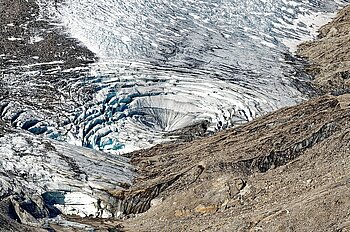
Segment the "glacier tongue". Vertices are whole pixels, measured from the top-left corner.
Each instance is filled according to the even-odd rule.
[[[148,147],[159,142],[167,140],[166,134],[171,131],[180,129],[193,124],[205,121],[210,122],[208,130],[212,132],[246,122],[264,113],[293,103],[299,92],[287,85],[276,81],[274,85],[270,85],[271,80],[259,74],[248,71],[251,79],[255,78],[256,83],[250,83],[241,76],[244,70],[217,69],[217,73],[221,72],[222,78],[227,77],[227,80],[212,79],[210,72],[203,70],[191,68],[172,68],[157,66],[159,70],[155,70],[151,64],[131,64],[127,71],[122,63],[108,63],[108,67],[103,69],[101,63],[91,68],[95,75],[84,80],[79,86],[92,86],[92,82],[98,82],[94,99],[84,104],[80,109],[80,113],[74,123],[74,127],[78,130],[70,131],[71,137],[83,141],[84,146],[105,150],[129,151],[135,149]],[[289,93],[289,96],[281,96],[280,92]],[[258,89],[256,92],[251,89]],[[278,91],[274,88],[278,86]]]
[[[347,1],[308,1],[262,0],[220,0],[198,1],[112,0],[99,1],[85,0],[77,1],[67,0],[55,7],[42,9],[51,17],[61,20],[73,37],[77,38],[100,57],[100,62],[90,66],[90,74],[76,82],[71,84],[77,93],[81,93],[80,89],[91,89],[93,93],[87,101],[83,101],[68,117],[74,118],[65,133],[59,133],[58,138],[92,148],[118,153],[147,147],[171,139],[168,135],[170,131],[177,130],[200,122],[209,122],[208,131],[212,132],[246,122],[258,116],[285,106],[292,105],[306,98],[293,83],[293,78],[301,78],[295,69],[284,58],[293,49],[295,44],[313,37],[319,25],[318,19],[322,18],[322,23],[330,18],[339,6]]]
[[[109,155],[97,151],[55,141],[15,130],[5,128],[6,133],[0,135],[0,154],[2,158],[0,164],[0,172],[4,174],[0,176],[0,199],[10,196],[16,196],[27,199],[36,199],[41,197],[45,203],[41,210],[47,209],[53,213],[57,212],[82,216],[105,217],[110,217],[121,213],[113,206],[116,200],[108,193],[131,185],[132,178],[135,176],[133,169],[126,158]]]

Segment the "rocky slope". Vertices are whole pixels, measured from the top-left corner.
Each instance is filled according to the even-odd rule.
[[[115,193],[118,197],[123,196],[125,204],[133,205],[126,213],[144,212],[151,204],[152,206],[148,211],[124,222],[126,231],[305,231],[347,231],[350,227],[350,202],[349,129],[348,117],[350,113],[349,103],[350,95],[345,95],[338,97],[326,96],[312,100],[297,106],[280,110],[240,127],[222,132],[214,136],[194,141],[190,143],[161,145],[146,151],[129,154],[142,175],[131,190]]]
[[[319,34],[319,39],[314,41],[308,42],[300,45],[297,53],[301,56],[308,59],[310,62],[308,69],[315,77],[314,82],[315,86],[323,93],[331,93],[340,94],[349,92],[350,86],[350,42],[349,44],[350,36],[350,5],[341,10],[333,21],[322,27]]]
[[[298,54],[310,59],[309,71],[314,77],[314,85],[321,93],[332,93],[339,96],[329,95],[318,97],[296,106],[280,110],[240,127],[224,131],[213,136],[188,143],[159,145],[149,150],[128,154],[141,175],[132,188],[126,191],[119,191],[114,194],[133,207],[125,208],[127,214],[142,213],[123,222],[125,231],[350,231],[350,177],[349,135],[350,95],[344,93],[348,92],[349,53],[349,17],[350,7],[345,7],[333,21],[320,29],[320,39],[303,44],[299,47]]]

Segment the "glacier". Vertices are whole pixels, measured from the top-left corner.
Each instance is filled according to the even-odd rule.
[[[176,1],[114,0],[100,1],[82,0],[78,2],[69,0],[52,7],[46,7],[46,12],[64,25],[72,36],[78,39],[99,57],[99,62],[91,65],[90,72],[82,80],[72,84],[81,88],[96,86],[92,99],[81,103],[81,107],[74,112],[74,129],[60,138],[75,144],[116,153],[126,152],[149,147],[155,144],[171,140],[167,133],[198,123],[208,122],[207,132],[210,133],[249,121],[256,117],[271,111],[303,101],[306,97],[295,85],[294,80],[300,77],[294,67],[286,61],[285,56],[295,50],[295,44],[315,37],[317,28],[331,18],[338,7],[346,1],[294,1],[244,0]]]
[[[49,18],[56,27],[66,31],[67,35],[76,38],[96,54],[99,60],[88,67],[77,67],[62,69],[63,59],[44,63],[35,62],[21,67],[7,67],[17,78],[3,78],[6,87],[17,92],[25,82],[33,86],[33,91],[45,92],[45,85],[57,92],[51,98],[37,99],[52,105],[51,109],[42,110],[31,107],[31,103],[19,98],[15,101],[2,101],[1,117],[21,128],[61,141],[66,141],[72,144],[118,154],[149,147],[159,143],[174,140],[173,132],[194,125],[205,124],[207,134],[243,123],[274,110],[295,104],[307,98],[307,78],[290,59],[297,43],[316,37],[318,26],[330,20],[336,10],[348,1],[328,1],[214,0],[207,1],[111,0],[102,1],[82,0],[78,2],[70,0],[50,2],[38,0],[41,19]],[[41,41],[40,34],[34,33],[29,41]]]
[[[123,157],[111,155],[94,150],[67,144],[20,131],[21,130],[12,129],[5,125],[0,124],[0,152],[1,156],[0,167],[0,199],[4,200],[9,197],[32,215],[34,210],[27,210],[24,206],[27,202],[32,202],[44,213],[32,221],[41,220],[48,216],[56,216],[55,213],[69,215],[78,215],[84,217],[89,216],[106,218],[121,214],[114,205],[118,200],[112,196],[111,192],[123,189],[127,186],[130,186],[135,175],[134,168],[129,164],[129,160]],[[44,201],[39,204],[38,201]]]

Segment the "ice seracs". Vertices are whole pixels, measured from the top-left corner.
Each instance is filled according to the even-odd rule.
[[[148,1],[142,0],[132,1],[98,1],[84,0],[77,2],[68,0],[50,9],[46,7],[46,11],[65,25],[72,36],[77,38],[100,57],[100,62],[91,66],[91,74],[76,86],[93,89],[92,99],[82,103],[70,117],[77,119],[72,123],[74,128],[60,138],[75,144],[80,143],[85,146],[118,153],[148,147],[169,139],[166,135],[169,131],[179,129],[203,121],[209,121],[208,131],[212,132],[246,122],[258,116],[279,108],[297,103],[305,98],[294,84],[292,76],[296,71],[283,60],[292,45],[312,37],[319,24],[316,16],[325,15],[322,21],[330,19],[331,15],[343,2],[288,1],[256,0],[218,2],[214,1],[201,2],[191,1]]]
[[[2,158],[0,162],[0,172],[4,174],[0,176],[0,199],[10,196],[17,196],[21,198],[28,199],[42,198],[44,203],[42,210],[47,209],[52,215],[54,212],[75,215],[97,217],[113,217],[119,212],[114,206],[116,200],[109,193],[109,192],[121,189],[126,186],[130,186],[132,180],[135,175],[132,167],[126,158],[111,155],[99,152],[94,150],[67,144],[33,135],[26,132],[5,128],[6,132],[0,136],[0,155]]]

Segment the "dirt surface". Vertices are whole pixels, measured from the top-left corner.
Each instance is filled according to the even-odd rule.
[[[53,104],[59,100],[63,88],[68,88],[68,80],[77,78],[82,75],[77,71],[64,71],[68,69],[77,67],[82,68],[88,64],[93,62],[97,59],[94,54],[75,39],[64,33],[64,29],[56,23],[39,12],[39,7],[34,0],[0,0],[0,100],[5,99],[20,102],[22,105],[39,109],[46,108],[54,108]],[[28,82],[33,86],[46,86],[41,88],[28,88]],[[43,100],[47,103],[45,107],[42,104]],[[55,2],[53,0],[46,3]]]
[[[319,31],[320,32],[318,40],[307,42],[299,46],[298,55],[308,59],[310,63],[308,70],[314,77],[314,85],[324,93],[328,93],[341,94],[350,92],[350,5],[341,10],[333,21],[322,27]]]

